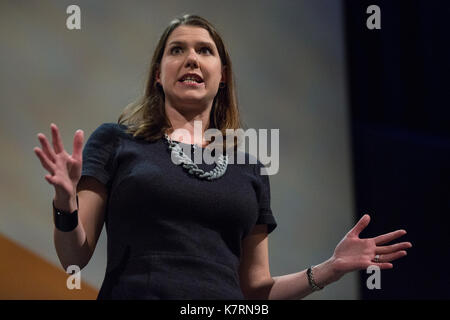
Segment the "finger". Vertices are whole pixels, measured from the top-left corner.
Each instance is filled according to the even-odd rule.
[[[380,247],[377,247],[375,251],[377,255],[378,254],[386,254],[394,252],[401,250],[408,249],[412,247],[412,244],[409,242],[404,242],[396,244],[387,246]]]
[[[56,187],[61,185],[61,181],[59,180],[57,176],[47,175],[45,175],[45,178],[48,183]]]
[[[52,185],[55,185],[55,181],[54,181],[52,176],[50,175],[45,175],[45,178],[48,183]]]
[[[45,135],[41,133],[39,133],[38,136],[38,138],[41,144],[43,152],[44,152],[48,159],[54,163],[56,160],[56,156],[47,139]]]
[[[381,263],[390,262],[398,259],[403,257],[407,255],[407,252],[403,250],[393,253],[380,255],[379,260]]]
[[[382,270],[387,269],[391,269],[393,268],[393,264],[389,263],[385,262],[387,263],[377,263],[371,262],[369,266],[376,266],[380,268]]]
[[[360,233],[366,228],[370,221],[370,216],[367,214],[365,214],[358,222],[350,231],[349,233],[354,236],[359,236]]]
[[[82,149],[84,137],[84,132],[81,130],[77,130],[75,134],[73,145],[73,151],[72,158],[80,162],[82,161]]]
[[[375,237],[374,240],[376,244],[377,245],[381,245],[392,241],[393,240],[398,238],[406,234],[406,231],[404,230],[399,230]]]
[[[54,149],[56,154],[58,154],[64,151],[64,147],[62,141],[59,131],[56,125],[52,123],[51,125],[52,139]]]
[[[42,150],[36,147],[34,150],[35,153],[39,159],[42,165],[47,171],[53,175],[54,175],[55,169],[54,163],[50,161],[47,157]]]

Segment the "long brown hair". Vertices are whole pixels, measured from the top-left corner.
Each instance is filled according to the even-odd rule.
[[[196,26],[206,29],[215,43],[223,66],[225,66],[226,78],[225,86],[219,88],[218,92],[214,99],[210,114],[209,128],[215,128],[220,130],[225,141],[226,134],[225,129],[236,129],[241,128],[241,121],[237,103],[231,60],[222,38],[212,24],[205,19],[199,16],[186,14],[181,17],[174,19],[164,31],[158,43],[153,55],[148,78],[144,94],[139,100],[128,105],[124,110],[118,119],[118,123],[127,126],[127,132],[133,135],[133,137],[140,138],[150,141],[154,141],[160,139],[171,126],[170,122],[165,113],[165,98],[163,89],[160,84],[156,82],[156,75],[162,59],[167,40],[172,32],[178,27],[182,25]],[[236,139],[233,146],[236,147]]]

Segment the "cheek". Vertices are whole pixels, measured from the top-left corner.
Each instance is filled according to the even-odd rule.
[[[172,81],[173,79],[176,75],[175,70],[176,70],[176,66],[172,63],[168,62],[161,65],[161,71],[160,78],[163,83],[168,81]]]
[[[212,80],[215,82],[220,82],[221,78],[221,72],[222,68],[220,63],[215,65],[210,68],[210,73],[209,75],[211,80]]]

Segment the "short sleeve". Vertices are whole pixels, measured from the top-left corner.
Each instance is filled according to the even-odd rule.
[[[261,174],[261,168],[264,172],[265,166],[258,160],[255,166],[255,174],[259,180],[258,197],[259,209],[259,213],[258,218],[256,224],[267,224],[267,232],[270,233],[277,227],[277,223],[274,217],[271,209],[270,198],[270,186],[269,175],[265,174]]]
[[[119,131],[120,129],[118,125],[113,123],[104,123],[93,132],[89,138],[83,150],[82,176],[91,176],[95,178],[107,186],[114,174],[114,158],[119,142]]]

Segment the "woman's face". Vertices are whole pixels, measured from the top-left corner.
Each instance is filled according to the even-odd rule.
[[[217,93],[220,81],[225,81],[225,74],[217,48],[213,40],[206,29],[194,26],[180,26],[173,30],[166,43],[159,71],[157,72],[156,81],[162,85],[164,92],[166,101],[172,105],[191,105],[195,106],[204,105],[210,106]]]

